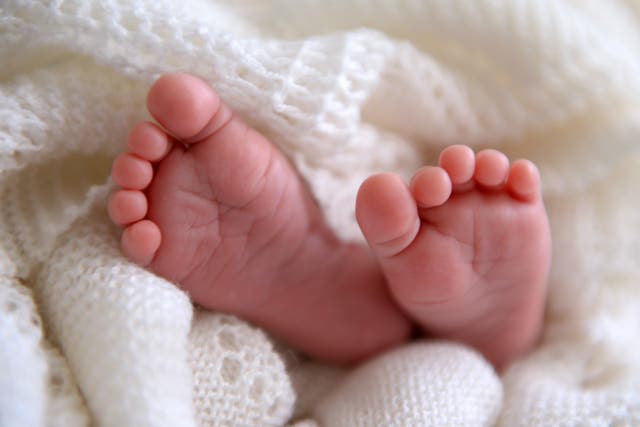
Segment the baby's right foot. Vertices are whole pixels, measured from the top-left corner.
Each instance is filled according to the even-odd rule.
[[[410,332],[410,323],[392,302],[379,269],[364,247],[342,244],[325,224],[321,212],[288,161],[272,144],[237,118],[206,83],[190,75],[174,74],[161,77],[150,89],[147,107],[163,128],[144,121],[133,129],[128,140],[129,150],[114,161],[112,178],[122,189],[113,193],[109,201],[109,213],[114,222],[124,227],[121,244],[123,252],[131,259],[181,286],[199,304],[247,318],[311,355],[332,361],[347,362],[363,358],[405,340]]]
[[[494,150],[483,151],[476,156],[469,147],[453,146],[442,151],[440,167],[426,167],[417,172],[409,187],[399,177],[389,174],[377,175],[366,180],[358,194],[356,213],[363,232],[377,256],[386,275],[393,295],[404,311],[427,332],[444,338],[462,341],[476,348],[497,366],[501,366],[526,352],[536,340],[541,328],[550,258],[549,226],[541,195],[537,169],[528,161],[517,161],[511,167],[505,155]]]

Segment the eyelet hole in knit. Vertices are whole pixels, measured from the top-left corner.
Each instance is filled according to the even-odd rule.
[[[259,400],[263,398],[262,397],[264,392],[265,383],[264,385],[264,381],[261,377],[257,377],[259,378],[256,378],[251,386],[250,393],[251,397],[255,400]]]
[[[18,307],[18,305],[13,301],[8,301],[5,306],[5,310],[7,313],[11,313],[16,311]]]
[[[226,330],[222,330],[217,336],[220,346],[226,350],[233,352],[237,352],[241,350],[236,340],[236,338],[233,332]]]
[[[125,31],[131,32],[135,32],[140,30],[140,22],[138,18],[134,16],[130,15],[123,15],[119,23],[122,29]]]
[[[221,375],[224,381],[230,384],[237,382],[240,376],[242,364],[234,358],[226,357],[222,362],[221,371]]]

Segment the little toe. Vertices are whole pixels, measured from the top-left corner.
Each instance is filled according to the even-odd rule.
[[[157,126],[150,122],[141,122],[133,128],[128,137],[127,142],[129,150],[137,156],[151,162],[156,162],[164,158],[171,148],[171,142],[169,136]]]
[[[111,174],[113,181],[118,185],[126,189],[141,190],[147,187],[150,183],[153,177],[153,169],[151,165],[148,161],[129,153],[122,153],[113,162]]]
[[[474,176],[474,180],[482,187],[489,189],[501,189],[506,180],[509,169],[509,161],[506,155],[499,151],[491,149],[479,151],[476,156],[476,162]]]
[[[116,225],[125,225],[133,223],[142,219],[146,216],[148,206],[146,197],[142,192],[135,190],[119,190],[112,193],[108,202],[108,212],[111,219]]]
[[[157,225],[151,221],[147,220],[143,220],[129,226],[124,229],[121,239],[121,245],[123,252],[129,259],[142,266],[147,266],[152,260],[161,243],[161,232]]]
[[[231,117],[231,111],[223,105],[219,97],[207,83],[198,77],[183,73],[166,74],[158,79],[150,89],[147,99],[147,106],[150,113],[164,128],[183,142],[195,142],[213,133],[223,122]]]
[[[537,167],[530,160],[521,159],[512,164],[507,181],[507,188],[512,195],[513,196],[521,200],[526,201],[534,200],[540,195],[540,175]]]
[[[449,198],[452,191],[452,185],[450,177],[445,170],[439,167],[430,166],[426,166],[417,171],[411,180],[410,187],[411,192],[419,207],[424,208],[428,208],[443,205]]]
[[[392,174],[377,174],[365,180],[358,191],[356,205],[356,216],[361,229],[370,246],[379,256],[390,257],[396,255],[407,247],[414,239],[419,230],[420,224],[416,203],[407,186],[399,176]]]
[[[441,153],[439,159],[439,166],[448,173],[452,183],[456,187],[463,186],[471,182],[473,177],[475,166],[475,155],[472,149],[467,146],[461,145],[453,145],[444,149]]]

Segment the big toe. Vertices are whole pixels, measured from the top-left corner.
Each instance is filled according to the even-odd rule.
[[[377,174],[364,181],[358,192],[356,204],[356,216],[361,229],[369,244],[378,256],[388,257],[393,256],[405,249],[414,239],[420,227],[420,220],[418,215],[416,203],[408,187],[399,176],[392,174]]]
[[[221,104],[220,98],[206,82],[199,78],[185,73],[165,74],[157,80],[149,91],[147,98],[147,107],[152,116],[168,131],[182,141],[197,138],[208,126]]]

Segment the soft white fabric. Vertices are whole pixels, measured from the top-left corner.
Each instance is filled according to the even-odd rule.
[[[0,341],[5,346],[11,342],[11,352],[4,349],[0,354],[0,388],[4,391],[0,396],[0,425],[42,425],[45,416],[46,398],[46,384],[43,380],[46,376],[47,367],[43,351],[38,347],[42,338],[42,333],[36,322],[30,322],[35,313],[33,303],[28,295],[20,285],[5,278],[1,278],[0,301],[2,312],[0,319]]]
[[[581,0],[280,0],[266,1],[164,0],[4,0],[0,5],[0,334],[0,421],[8,426],[35,425],[108,426],[318,425],[611,426],[640,424],[640,360],[635,350],[640,344],[640,208],[637,185],[640,180],[640,2]],[[186,70],[209,80],[229,105],[283,149],[308,182],[330,223],[343,238],[360,239],[352,210],[358,184],[371,173],[390,169],[408,178],[418,166],[433,161],[442,147],[452,143],[501,148],[511,157],[527,157],[539,163],[554,239],[554,253],[545,336],[538,350],[510,368],[500,380],[476,354],[454,345],[422,343],[395,350],[350,373],[301,361],[240,320],[214,313],[194,313],[187,297],[169,283],[127,262],[118,251],[117,232],[104,213],[110,162],[123,147],[127,130],[146,115],[143,97],[156,76],[172,70]]]
[[[358,368],[314,409],[314,414],[322,425],[359,427],[376,426],[401,427],[408,426],[452,426],[491,425],[501,408],[502,396],[502,386],[490,365],[478,356],[466,349],[449,344],[431,343],[417,343],[388,353]]]

